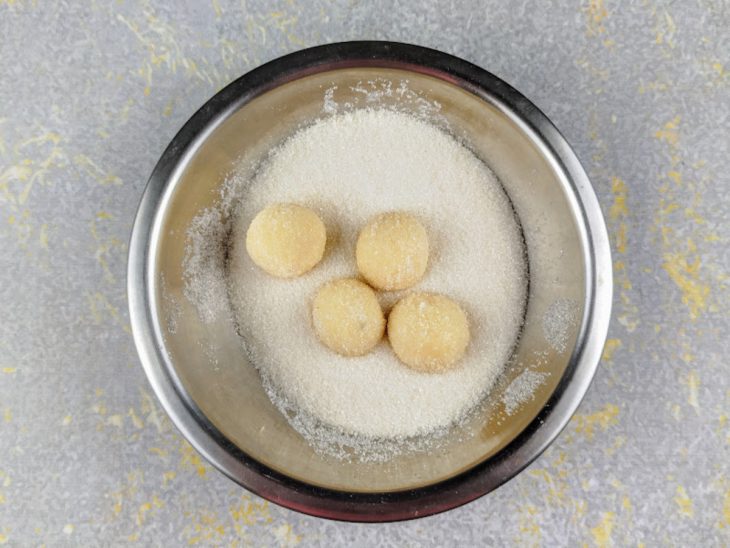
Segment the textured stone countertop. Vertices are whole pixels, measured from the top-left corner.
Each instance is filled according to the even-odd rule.
[[[454,545],[721,546],[730,544],[730,344],[728,282],[730,223],[730,4],[721,0],[686,2],[453,2],[190,0],[185,2],[0,0],[0,415],[0,543],[12,546],[121,545],[134,541],[147,545]],[[138,201],[159,154],[191,113],[228,82],[265,61],[306,46],[350,39],[391,39],[434,47],[471,60],[516,86],[553,120],[576,150],[592,180],[607,219],[614,253],[615,304],[609,339],[596,379],[574,419],[554,444],[525,472],[485,498],[446,514],[401,524],[361,525],[324,521],[285,510],[247,493],[206,464],[175,430],[158,404],[140,366],[130,333],[125,286],[127,242]]]

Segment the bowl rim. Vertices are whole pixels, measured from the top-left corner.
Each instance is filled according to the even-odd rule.
[[[354,41],[328,44],[300,50],[268,62],[241,76],[211,98],[180,129],[161,156],[143,192],[130,239],[127,275],[128,302],[133,336],[142,365],[155,394],[179,431],[211,464],[241,486],[273,503],[313,516],[346,521],[383,522],[404,520],[436,514],[468,503],[499,487],[533,462],[563,430],[587,392],[598,365],[608,331],[613,291],[612,267],[609,240],[601,209],[588,177],[571,147],[545,114],[510,85],[476,65],[438,50],[402,43],[378,41]],[[165,352],[159,319],[154,308],[155,273],[152,268],[159,238],[159,222],[179,174],[197,149],[216,128],[247,102],[275,87],[310,74],[352,67],[394,68],[428,75],[455,84],[500,109],[521,127],[562,174],[563,183],[576,213],[584,257],[586,302],[577,341],[566,370],[548,402],[522,432],[495,455],[453,477],[426,486],[402,491],[375,493],[348,492],[312,485],[278,472],[241,451],[208,420],[184,388]]]

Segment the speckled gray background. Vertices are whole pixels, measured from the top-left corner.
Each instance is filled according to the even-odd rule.
[[[59,2],[0,0],[0,471],[0,545],[117,545],[135,541],[147,545],[474,545],[720,546],[730,544],[730,322],[728,293],[730,188],[730,3],[717,0],[610,2],[337,2],[315,1]],[[127,241],[138,200],[159,154],[188,116],[223,85],[262,62],[308,45],[358,38],[400,40],[435,47],[476,62],[516,86],[551,117],[577,151],[593,181],[611,230],[616,280],[615,315],[602,365],[580,411],[554,445],[524,473],[486,498],[443,515],[403,524],[357,525],[322,521],[281,509],[243,491],[203,462],[171,425],[152,396],[131,340],[124,287]]]

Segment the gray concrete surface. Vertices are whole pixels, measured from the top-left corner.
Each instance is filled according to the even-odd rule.
[[[721,546],[730,544],[730,354],[728,300],[730,51],[730,4],[719,0],[676,2],[456,2],[198,1],[174,2],[121,1],[60,2],[0,0],[0,511],[0,543],[12,546],[177,545],[456,545]],[[560,439],[524,473],[486,498],[444,515],[402,524],[358,525],[322,521],[284,510],[243,491],[208,466],[175,431],[154,399],[134,351],[126,309],[125,260],[131,223],[145,182],[164,146],[193,111],[229,81],[266,60],[308,45],[360,38],[401,40],[435,47],[476,62],[516,86],[551,117],[577,151],[593,181],[610,227],[616,271],[615,314],[603,362],[585,402]]]

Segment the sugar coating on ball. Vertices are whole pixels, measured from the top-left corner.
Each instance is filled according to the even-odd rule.
[[[442,295],[430,293],[413,293],[397,302],[389,315],[387,328],[389,341],[395,353],[403,363],[414,370],[430,373],[442,372],[454,367],[465,352],[470,340],[469,324],[466,314],[459,304]]]
[[[379,215],[370,221],[360,232],[356,246],[356,262],[360,273],[373,287],[384,290],[398,290],[410,287],[417,283],[423,276],[428,263],[429,247],[427,233],[423,225],[412,215],[402,212],[390,212]]]
[[[358,356],[367,353],[382,339],[385,327],[385,320],[381,307],[374,291],[367,285],[356,279],[346,278],[331,281],[322,286],[314,297],[312,305],[312,316],[314,329],[320,341],[330,349],[344,356]]]
[[[253,262],[273,276],[288,278],[299,276],[311,270],[323,257],[326,240],[326,231],[325,226],[317,214],[310,209],[296,204],[273,204],[260,211],[254,218],[246,232],[246,249]]]

